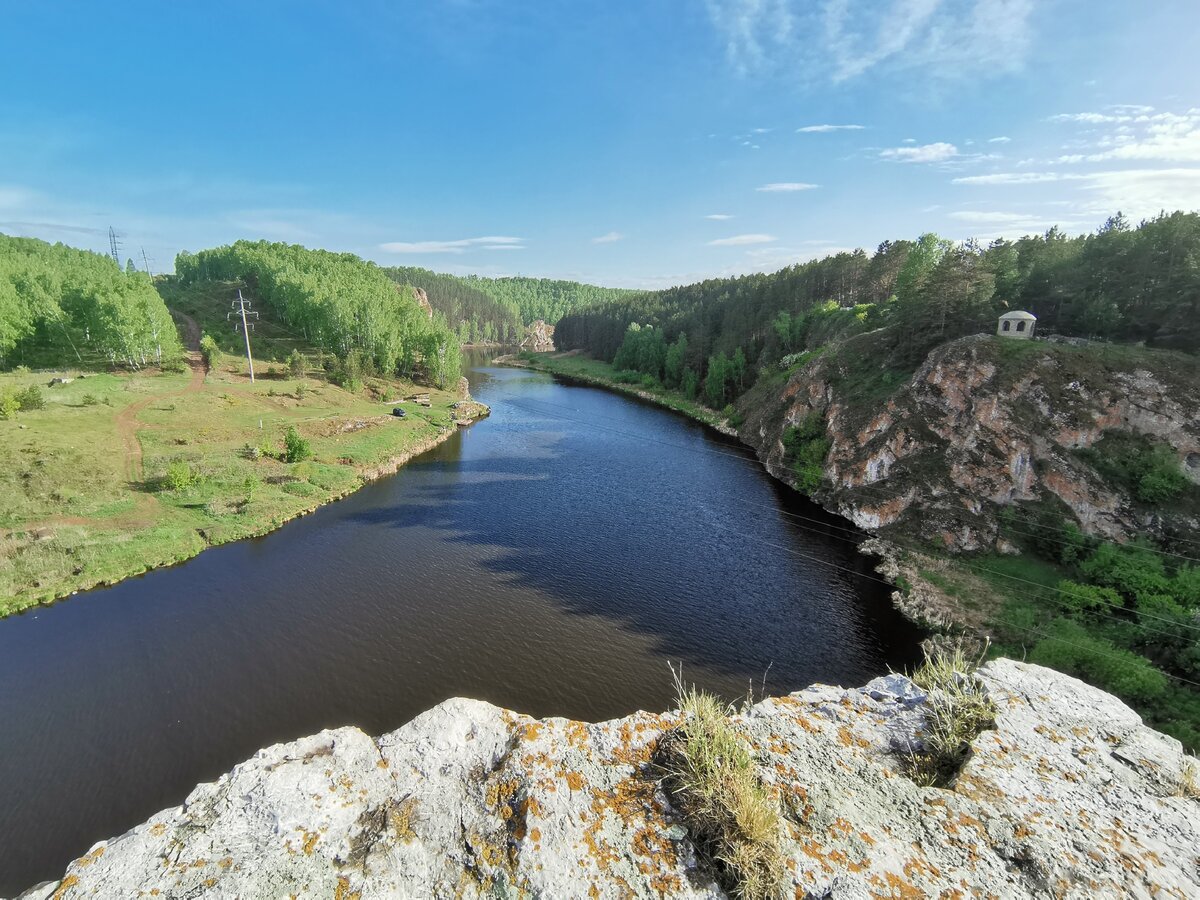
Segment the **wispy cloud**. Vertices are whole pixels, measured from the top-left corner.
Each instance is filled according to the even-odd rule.
[[[880,152],[880,158],[897,162],[912,163],[923,163],[944,162],[959,156],[958,150],[955,145],[944,142],[938,142],[919,146],[909,146],[887,149]]]
[[[817,189],[819,185],[810,183],[798,182],[778,182],[765,184],[757,188],[756,191],[772,193],[781,192],[796,192]]]
[[[1114,115],[1091,113],[1066,114],[1053,117],[1053,121],[1094,125],[1101,124],[1109,127],[1090,131],[1078,142],[1085,151],[1061,156],[1055,162],[1069,164],[1115,160],[1159,161],[1169,163],[1200,163],[1200,107],[1181,113],[1162,112],[1158,113],[1139,112]]]
[[[747,246],[771,243],[777,240],[774,236],[767,234],[744,234],[713,240],[708,242],[708,246]]]
[[[1057,172],[1012,172],[960,177],[952,179],[952,183],[967,185],[1023,185],[1043,183],[1082,178],[1083,176]]]
[[[444,253],[461,254],[475,249],[494,250],[515,250],[524,249],[524,239],[510,236],[488,236],[482,237],[444,241],[390,242],[380,244],[379,249],[385,253],[402,254],[437,254]]]
[[[734,215],[724,214],[711,214],[705,216],[706,219],[716,221],[725,221],[734,218]]]
[[[616,231],[611,231],[603,235],[591,239],[591,243],[596,244],[606,244],[618,242],[625,237],[623,234]]]
[[[857,124],[819,124],[806,126],[796,129],[797,133],[823,133],[841,131],[853,131],[864,130],[865,126]]]
[[[1012,138],[1005,136],[998,136],[989,139],[988,142],[989,143],[1005,144],[1011,142]]]
[[[728,62],[740,73],[775,72],[798,75],[806,80],[847,81],[877,68],[922,69],[939,78],[954,79],[1013,71],[1022,67],[1031,41],[1034,0],[706,0],[710,19],[724,42]]]
[[[1103,217],[1119,210],[1134,218],[1153,216],[1163,210],[1186,209],[1200,209],[1200,168],[1176,167],[1156,169],[1148,168],[1113,170],[1088,173],[1048,171],[1036,172],[1002,173],[954,178],[953,183],[982,187],[1014,187],[1060,183],[1072,190],[1057,202],[1077,216]]]

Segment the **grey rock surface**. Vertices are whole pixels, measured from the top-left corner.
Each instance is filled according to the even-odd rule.
[[[33,889],[23,898],[120,897],[502,897],[724,897],[658,782],[651,757],[658,739],[678,723],[678,715],[644,713],[600,724],[532,719],[477,701],[454,698],[378,740],[349,727],[270,747],[122,836],[100,843],[68,866],[61,881]],[[760,702],[734,719],[753,746],[761,777],[781,802],[790,895],[840,897],[1200,897],[1200,802],[1183,794],[1186,758],[1177,742],[1149,729],[1119,700],[1052,670],[1000,659],[978,673],[1000,711],[995,727],[976,738],[968,761],[949,788],[920,787],[904,775],[908,750],[920,745],[926,695],[906,678],[890,674],[858,690],[819,686]]]

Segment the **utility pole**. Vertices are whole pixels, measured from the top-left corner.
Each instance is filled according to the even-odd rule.
[[[237,331],[239,326],[235,318],[240,316],[240,329],[244,334],[247,358],[249,366],[250,381],[254,382],[255,378],[249,334],[251,326],[247,322],[247,317],[252,316],[257,319],[259,313],[250,309],[250,302],[244,299],[239,288],[237,299],[232,302],[233,311],[227,314],[227,320],[234,318],[234,326]]]
[[[153,279],[153,276],[147,256],[143,247],[139,247],[144,265],[145,272]]]
[[[117,234],[111,225],[109,228],[110,252],[112,257],[118,268],[122,268],[120,260],[120,245],[117,238]]]

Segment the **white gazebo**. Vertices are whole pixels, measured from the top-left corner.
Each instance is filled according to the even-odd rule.
[[[997,332],[998,336],[1020,339],[1033,338],[1037,317],[1027,311],[1015,310],[1003,314],[999,318]]]

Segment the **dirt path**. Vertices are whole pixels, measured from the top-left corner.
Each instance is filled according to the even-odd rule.
[[[126,480],[131,488],[144,480],[142,447],[137,437],[137,416],[152,403],[202,390],[207,369],[199,349],[200,327],[195,320],[185,314],[174,312],[184,325],[185,359],[191,371],[189,383],[181,390],[150,395],[133,402],[119,411],[114,422],[125,451],[124,471]],[[157,502],[152,495],[140,492],[135,495],[134,509],[111,519],[104,520],[104,524],[125,527],[147,526],[154,521]],[[96,525],[99,521],[90,518],[62,516],[53,517],[0,532],[0,534],[22,532],[38,533],[55,527]]]
[[[200,391],[203,387],[204,379],[207,369],[199,349],[201,329],[195,319],[177,311],[172,314],[179,318],[184,323],[184,341],[187,348],[185,359],[191,370],[191,378],[187,386],[181,390],[152,395],[133,402],[122,409],[116,417],[116,428],[125,450],[125,478],[131,485],[144,480],[143,457],[142,448],[137,437],[137,415],[153,402]]]

